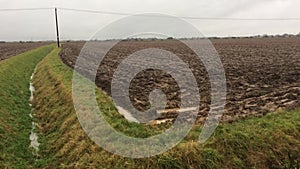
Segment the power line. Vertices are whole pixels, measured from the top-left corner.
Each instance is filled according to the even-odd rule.
[[[300,20],[300,18],[232,18],[214,17],[201,17],[183,16],[176,16],[179,18],[193,20],[223,20],[244,21],[268,21],[268,20],[273,21],[277,21],[294,20]],[[134,13],[129,13],[113,12],[103,11],[93,10],[83,9],[65,8],[57,8],[59,9],[69,11],[81,12],[90,13],[106,14],[115,15],[129,16],[130,15],[138,15]],[[172,16],[166,16],[156,15],[142,14],[141,16],[160,17],[174,17]]]
[[[176,16],[179,18],[191,20],[219,20],[238,21],[287,21],[300,20],[300,17],[290,18],[292,17],[284,18],[235,18],[215,17],[202,17],[184,16]],[[114,12],[95,10],[84,9],[66,8],[56,8],[58,9],[68,11],[80,12],[91,13],[105,14],[112,15],[118,15],[125,16],[136,15],[140,16],[159,17],[174,17],[172,16],[166,16],[145,14],[139,15],[135,13],[130,13]],[[52,10],[55,8],[16,8],[12,9],[0,9],[0,12],[11,11],[25,11],[44,10]]]
[[[5,12],[8,11],[6,12],[13,11],[27,11],[42,10],[52,10],[55,8],[13,8],[11,9],[0,9],[0,12]]]
[[[118,15],[122,15],[126,16],[131,15],[135,15],[137,14],[129,13],[114,12],[100,11],[92,10],[82,9],[66,8],[58,8],[58,9],[70,11],[80,12],[91,13],[105,14]]]

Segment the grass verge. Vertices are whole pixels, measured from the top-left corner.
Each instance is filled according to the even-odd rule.
[[[29,147],[30,143],[29,137],[30,133],[32,120],[29,116],[31,109],[28,102],[30,96],[29,85],[30,77],[35,67],[54,47],[53,45],[39,48],[7,59],[0,62],[0,141],[0,168],[20,168],[29,167],[33,164],[35,160]]]
[[[212,137],[204,144],[198,144],[197,139],[200,133],[199,126],[195,126],[195,129],[191,131],[184,141],[170,151],[154,157],[142,159],[132,159],[120,157],[107,152],[95,145],[87,136],[82,129],[78,121],[73,105],[71,92],[72,70],[61,62],[58,56],[60,49],[52,51],[40,64],[34,80],[36,89],[34,105],[35,105],[35,114],[39,120],[41,139],[40,153],[42,156],[35,167],[64,168],[295,168],[299,167],[300,159],[299,155],[300,145],[300,111],[281,112],[271,113],[261,118],[252,118],[236,122],[232,124],[220,124]],[[119,116],[110,99],[102,92],[97,90],[98,102],[102,111],[106,113],[108,121],[118,130],[133,136],[145,137],[157,133],[153,132],[155,127],[139,125],[127,122]],[[164,126],[157,129],[163,130]]]

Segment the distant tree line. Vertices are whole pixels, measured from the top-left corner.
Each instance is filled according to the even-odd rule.
[[[279,37],[283,38],[296,37],[300,37],[300,32],[297,34],[289,34],[285,33],[285,34],[270,35],[266,34],[262,35],[249,36],[241,37],[209,37],[209,39],[234,39],[249,38],[270,38]]]
[[[296,37],[300,37],[300,32],[297,34],[289,34],[287,33],[283,34],[271,35],[265,34],[261,35],[249,36],[240,37],[236,36],[228,37],[208,37],[208,39],[233,39],[252,38],[270,38],[279,37],[283,38]],[[177,39],[181,40],[185,40],[192,39],[190,40],[197,39],[207,39],[207,37],[201,37],[183,38],[176,38],[170,37],[164,38],[166,39],[153,37],[151,38],[136,38],[118,39],[112,39],[104,40],[105,41],[120,41],[118,40],[125,41],[149,41],[166,40],[164,39],[171,40]],[[84,40],[65,40],[62,42],[84,42]],[[19,43],[26,43],[41,42],[43,41],[19,41]],[[102,40],[100,40],[94,39],[90,41],[104,41]],[[6,43],[6,41],[0,41],[0,43]],[[55,41],[49,40],[46,42],[53,42]]]

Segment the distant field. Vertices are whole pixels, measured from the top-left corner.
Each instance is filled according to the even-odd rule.
[[[42,42],[31,42],[33,43],[25,42],[21,43],[17,42],[8,42],[4,43],[0,43],[0,61],[24,52],[49,44],[50,43]]]
[[[300,38],[293,38],[281,38],[225,39],[211,40],[219,54],[224,66],[227,80],[227,102],[225,112],[222,121],[231,122],[244,117],[253,116],[259,117],[281,109],[290,110],[300,107]],[[123,59],[136,51],[147,48],[155,48],[164,49],[172,52],[189,64],[196,78],[200,92],[201,98],[199,116],[199,122],[203,121],[209,110],[210,98],[210,87],[207,74],[201,61],[199,61],[193,52],[188,49],[181,43],[175,40],[153,41],[127,41],[118,43],[115,47],[111,49],[104,59],[97,72],[96,84],[110,95],[111,80],[116,69]],[[156,88],[162,89],[166,94],[168,101],[167,108],[175,108],[179,106],[180,102],[180,94],[179,89],[175,81],[168,75],[156,70],[149,70],[140,73],[132,80],[130,88],[130,98],[134,106],[140,110],[145,110],[150,104],[148,96],[151,91]],[[60,56],[63,62],[72,68],[75,64],[76,59],[84,43],[64,43]],[[178,115],[174,111],[161,118],[174,118]],[[104,44],[107,42],[99,42],[99,44]],[[189,93],[184,96],[189,98]],[[82,69],[88,71],[88,67]]]

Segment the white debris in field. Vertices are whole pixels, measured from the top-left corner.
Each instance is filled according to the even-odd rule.
[[[171,112],[175,112],[180,113],[193,111],[197,110],[197,107],[187,107],[189,108],[172,109],[158,110],[157,111],[158,114],[168,113]]]
[[[172,118],[169,118],[169,119],[154,120],[153,120],[148,123],[148,124],[152,125],[156,125],[163,124],[169,122],[171,122],[176,119]]]

